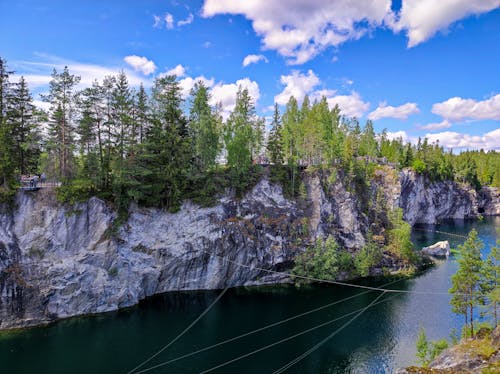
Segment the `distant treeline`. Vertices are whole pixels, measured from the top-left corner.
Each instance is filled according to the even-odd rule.
[[[81,78],[71,74],[67,67],[62,71],[53,70],[49,92],[41,98],[51,106],[48,111],[36,109],[25,78],[13,83],[5,60],[0,58],[0,189],[4,195],[15,190],[20,175],[38,173],[63,182],[66,196],[96,194],[113,201],[120,207],[128,206],[130,202],[176,209],[184,198],[201,194],[213,196],[221,186],[239,188],[250,179],[256,163],[269,163],[290,170],[286,174],[293,189],[297,166],[341,167],[346,175],[355,175],[364,164],[387,162],[398,168],[409,167],[433,180],[454,180],[471,184],[500,186],[500,154],[496,152],[468,151],[456,155],[437,144],[429,144],[427,139],[419,139],[417,144],[406,143],[401,139],[389,139],[386,132],[376,134],[370,120],[362,127],[357,119],[343,116],[338,106],[330,108],[325,97],[312,103],[306,95],[300,107],[295,97],[291,97],[282,115],[276,104],[269,134],[265,130],[265,120],[256,114],[254,102],[247,89],[240,88],[237,94],[235,109],[223,120],[221,105],[211,106],[211,90],[201,82],[197,82],[186,101],[175,76],[157,77],[149,93],[142,85],[138,89],[130,88],[124,72],[107,77],[101,82],[95,81],[92,86],[81,90],[76,89]]]

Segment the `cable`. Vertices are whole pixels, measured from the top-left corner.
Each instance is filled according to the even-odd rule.
[[[453,233],[442,231],[436,230],[432,230],[421,228],[415,228],[414,226],[413,230],[428,232],[435,233],[443,234],[456,237],[468,239],[466,235],[464,235]]]
[[[202,249],[199,249],[203,252],[210,255],[214,255],[219,257],[238,266],[244,267],[253,270],[257,270],[269,273],[276,274],[284,275],[285,276],[303,279],[315,282],[326,283],[338,285],[369,290],[375,291],[395,293],[417,294],[432,295],[449,295],[449,292],[418,291],[405,290],[389,289],[384,289],[376,287],[360,285],[348,283],[305,276],[289,273],[272,270],[259,267],[255,267],[248,265],[239,263],[230,259],[224,257],[215,253],[211,253]]]
[[[172,340],[166,345],[159,350],[154,354],[134,368],[135,369],[130,370],[127,374],[131,374],[132,373],[153,359],[174,343],[184,335],[188,331],[215,305],[226,292],[229,287],[226,287],[208,307],[188,326],[179,334]]]
[[[377,302],[377,300],[381,298],[385,293],[385,292],[381,294],[352,318],[330,334],[314,346],[288,363],[279,369],[272,373],[275,374],[279,374],[283,372],[312,353],[334,336],[341,331],[350,324],[356,319],[363,313]]]
[[[207,373],[228,365],[235,362],[270,348],[280,344],[287,341],[291,340],[297,337],[325,326],[344,318],[356,313],[366,310],[366,307],[359,309],[318,325],[293,335],[252,351],[220,364],[216,366],[199,373],[202,374]],[[399,295],[395,295],[385,299],[369,306],[373,306],[385,302],[394,298]]]
[[[135,374],[146,372],[169,364],[195,355],[212,349],[243,338],[251,335],[296,319],[313,313],[340,303],[354,298],[368,293],[373,291],[365,291],[330,303],[322,306],[287,318],[270,324],[262,327],[225,340],[214,344],[183,355],[177,357],[138,372]],[[396,283],[403,279],[397,279],[399,280],[392,281],[382,285],[385,286]]]

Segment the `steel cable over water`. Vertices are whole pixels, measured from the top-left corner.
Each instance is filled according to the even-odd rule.
[[[288,363],[279,369],[272,373],[275,374],[279,374],[285,371],[289,368],[309,355],[319,348],[324,344],[330,339],[349,325],[362,314],[371,307],[376,304],[376,302],[386,293],[382,293],[369,304],[360,311],[355,316],[345,323],[339,328],[334,331],[318,343],[311,348]]]
[[[199,373],[202,374],[210,372],[245,358],[280,344],[293,339],[297,337],[318,329],[325,326],[354,314],[359,313],[368,309],[365,307],[336,318],[313,327],[277,341],[255,350],[237,357],[206,370]],[[370,305],[371,306],[383,303],[392,299],[400,295],[394,295],[386,299],[379,301]],[[382,295],[382,294],[377,297],[378,300]]]
[[[180,333],[166,345],[159,350],[147,359],[145,360],[133,369],[128,372],[127,374],[133,373],[137,370],[156,357],[173,344],[178,340],[196,324],[220,299],[227,291],[229,287],[226,287],[208,307],[188,326]]]
[[[143,373],[169,364],[195,355],[240,339],[251,335],[285,323],[293,320],[313,313],[346,301],[366,294],[373,291],[365,291],[327,304],[313,309],[287,318],[262,327],[225,340],[189,353],[177,357],[137,372],[135,374]],[[399,282],[405,278],[396,280],[387,283],[381,286],[383,287]]]

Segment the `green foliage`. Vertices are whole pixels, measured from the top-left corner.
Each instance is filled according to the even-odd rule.
[[[85,201],[97,193],[96,189],[94,185],[92,185],[91,181],[86,179],[75,179],[69,183],[61,186],[56,189],[56,197],[59,202],[66,204],[72,205],[76,203]]]
[[[372,240],[372,234],[368,233],[367,237],[368,237],[367,243],[365,245],[356,255],[354,259],[354,265],[356,269],[358,274],[362,276],[368,276],[372,267],[380,263],[383,257],[383,252],[379,245]]]
[[[295,259],[295,265],[293,269],[293,274],[321,279],[334,279],[343,271],[351,271],[353,266],[352,257],[350,253],[340,249],[338,244],[333,237],[329,237],[325,240],[319,239],[315,245],[310,247]]]
[[[417,159],[413,161],[412,166],[412,167],[417,173],[422,174],[426,171],[426,167],[425,162],[419,159]]]
[[[417,351],[416,355],[419,362],[425,369],[429,364],[446,349],[450,346],[446,340],[447,339],[442,339],[435,341],[429,342],[424,329],[420,327],[420,329],[416,344]]]
[[[481,250],[484,245],[478,236],[477,232],[474,228],[468,235],[467,239],[464,244],[458,246],[459,256],[458,261],[458,270],[452,277],[452,287],[449,291],[452,296],[451,303],[452,309],[455,313],[463,315],[465,319],[465,325],[469,328],[471,337],[474,335],[474,309],[482,302],[483,298],[480,287],[482,282],[481,275],[483,264],[481,257]]]
[[[389,217],[391,229],[387,231],[387,245],[386,249],[402,258],[409,264],[414,264],[417,259],[416,255],[413,249],[413,245],[411,241],[411,226],[403,220],[403,216],[402,209],[398,208],[390,212]]]

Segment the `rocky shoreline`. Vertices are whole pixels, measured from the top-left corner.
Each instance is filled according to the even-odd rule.
[[[281,186],[264,177],[243,198],[237,199],[229,190],[221,196],[217,205],[205,209],[186,201],[176,214],[153,208],[131,207],[127,222],[117,229],[112,225],[117,215],[106,203],[96,198],[69,207],[58,203],[52,191],[22,192],[16,196],[15,208],[0,207],[0,329],[16,328],[46,323],[71,316],[100,313],[131,306],[150,295],[177,290],[195,290],[289,282],[287,275],[266,273],[257,268],[282,271],[290,269],[294,259],[315,238],[333,235],[344,250],[354,253],[363,247],[371,223],[360,202],[361,198],[339,179],[327,185],[328,176],[316,173],[304,178],[306,197],[291,200],[284,196]],[[373,194],[381,191],[388,207],[401,207],[408,223],[434,223],[447,218],[474,218],[481,214],[500,214],[500,197],[489,192],[490,200],[471,188],[452,182],[430,182],[409,170],[398,173],[389,168],[377,171],[372,182]],[[398,268],[399,264],[388,257],[380,267]]]

